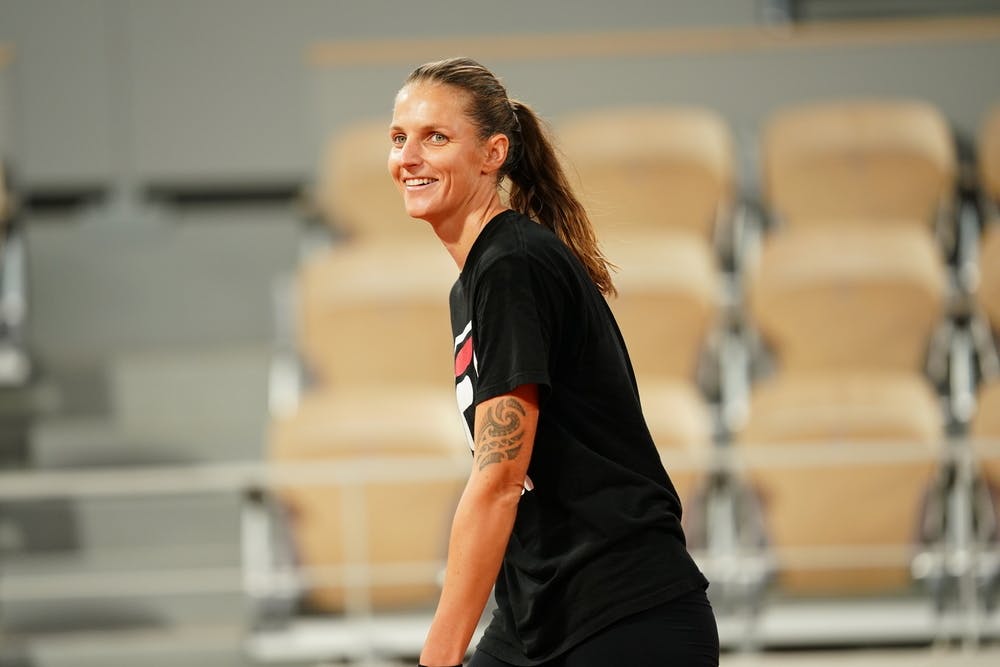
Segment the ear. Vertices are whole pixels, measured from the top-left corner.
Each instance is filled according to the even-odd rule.
[[[483,173],[486,174],[496,173],[502,167],[506,160],[509,148],[509,139],[505,134],[497,133],[488,138],[484,143],[485,153],[485,158],[483,166]]]

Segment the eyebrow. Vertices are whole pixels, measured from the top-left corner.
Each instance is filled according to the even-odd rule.
[[[425,125],[417,129],[421,132],[433,132],[452,133],[451,129],[443,125]],[[390,126],[389,130],[390,132],[399,131],[403,131],[403,128],[395,124]]]

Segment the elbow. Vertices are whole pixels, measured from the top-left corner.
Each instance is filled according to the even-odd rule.
[[[465,491],[469,501],[477,506],[485,508],[508,509],[515,512],[524,490],[524,481],[511,479],[491,479],[486,483],[470,484]]]

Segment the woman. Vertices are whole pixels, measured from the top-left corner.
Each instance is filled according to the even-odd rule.
[[[714,617],[705,593],[707,582],[687,553],[680,524],[681,507],[642,416],[634,377],[622,337],[603,296],[615,294],[608,263],[599,250],[586,213],[570,189],[539,118],[524,104],[511,100],[496,77],[476,61],[460,58],[425,64],[413,72],[395,98],[388,166],[410,216],[427,221],[461,270],[451,294],[458,399],[468,427],[474,463],[453,521],[442,594],[419,661],[425,667],[460,666],[494,584],[497,608],[469,666],[543,665],[551,667],[718,665],[718,639]],[[500,199],[501,182],[509,183],[509,207]]]

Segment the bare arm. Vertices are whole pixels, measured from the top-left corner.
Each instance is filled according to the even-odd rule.
[[[538,417],[537,385],[524,385],[510,392],[484,402],[476,407],[474,463],[471,474],[455,513],[450,536],[448,558],[442,594],[420,658],[421,664],[433,667],[458,665],[462,662],[497,575],[513,526],[534,442]]]

